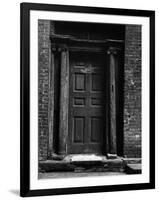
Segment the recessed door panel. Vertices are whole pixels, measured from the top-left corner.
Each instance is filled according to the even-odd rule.
[[[103,135],[102,131],[103,127],[101,126],[103,126],[102,117],[91,117],[91,123],[90,121],[91,125],[91,142],[95,142],[99,143],[100,142],[102,138],[101,139],[101,135]]]
[[[74,137],[73,142],[76,143],[81,143],[85,142],[83,140],[85,124],[85,118],[83,117],[74,117],[73,120],[73,139]]]
[[[85,74],[81,73],[75,73],[74,76],[75,76],[73,86],[74,84],[74,90],[77,91],[84,91],[85,89]]]
[[[101,74],[92,74],[91,76],[92,82],[91,80],[92,84],[92,89],[91,87],[92,91],[97,92],[102,90],[102,83],[101,78]]]
[[[72,106],[85,106],[85,98],[74,98],[74,105]]]

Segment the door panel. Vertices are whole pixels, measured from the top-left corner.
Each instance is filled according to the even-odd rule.
[[[75,73],[74,76],[74,90],[77,91],[85,91],[85,81],[86,77],[85,74],[81,73]]]
[[[85,98],[78,98],[74,97],[74,105],[72,106],[85,106]]]
[[[91,84],[92,82],[91,86],[92,84],[91,90],[97,92],[97,91],[101,91],[102,89],[102,83],[101,78],[101,74],[99,74],[95,73],[97,74],[92,74],[91,79],[92,79]]]
[[[103,135],[102,130],[103,123],[102,122],[102,118],[100,117],[91,117],[91,123],[90,121],[91,125],[91,142],[100,142],[101,140],[100,136]],[[97,134],[97,133],[101,133],[102,134]]]
[[[105,131],[105,108],[106,102],[104,101],[105,97],[106,89],[105,80],[106,76],[105,71],[106,67],[105,62],[105,58],[102,54],[98,53],[87,53],[78,52],[74,53],[70,53],[70,71],[69,94],[69,125],[68,148],[68,153],[93,153],[102,154],[103,142],[103,135]]]
[[[83,139],[84,134],[85,130],[85,118],[83,117],[74,117],[73,120],[73,134],[74,138],[73,142],[76,143],[82,143],[84,142]]]

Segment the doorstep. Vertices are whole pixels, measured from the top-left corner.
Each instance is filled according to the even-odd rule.
[[[109,160],[106,156],[92,155],[67,155],[67,156],[60,160],[52,160],[54,159],[39,162],[39,172],[69,172],[81,173],[96,172],[124,172],[129,173],[128,167],[130,167],[130,164],[140,164],[140,169],[141,167],[141,159],[132,158],[130,159],[119,157],[113,158],[109,158]],[[135,169],[131,172],[134,173],[141,173],[141,170]]]
[[[57,172],[72,171],[77,173],[82,172],[124,172],[123,163],[121,159],[112,160],[112,159],[110,160],[104,160],[100,161],[95,160],[75,161],[68,161],[64,160],[58,161],[51,160],[43,161],[40,162],[39,165],[40,172]]]

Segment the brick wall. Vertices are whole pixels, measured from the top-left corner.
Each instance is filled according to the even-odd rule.
[[[141,26],[137,25],[138,26],[132,25],[128,25],[126,26],[125,37],[125,67],[124,71],[125,71],[124,77],[125,75],[124,92],[124,154],[128,157],[141,157]]]
[[[124,85],[124,155],[128,157],[141,157],[141,27],[137,26],[127,25],[125,31],[125,55],[124,76],[125,80]],[[51,55],[50,48],[50,38],[49,40],[50,32],[50,22],[46,20],[39,20],[38,25],[39,64],[39,85],[38,83],[39,91],[39,149],[39,160],[46,160],[48,153],[48,144],[49,126],[48,122],[49,90],[49,71]],[[51,24],[51,33],[54,28]]]
[[[50,57],[50,21],[44,20],[39,20],[38,23],[38,46],[39,50],[38,54],[39,54],[38,71],[39,79],[38,88],[39,106],[38,104],[39,112],[39,127],[38,125],[39,131],[39,149],[38,147],[39,155],[39,160],[46,160],[47,158],[48,138],[49,129],[48,124],[48,105],[49,85],[49,77]]]

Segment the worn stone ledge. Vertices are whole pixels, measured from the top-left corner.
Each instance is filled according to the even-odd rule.
[[[80,161],[76,160],[73,161],[69,159],[64,159],[60,161],[54,160],[39,161],[39,172],[56,172],[73,171],[78,173],[83,172],[121,172],[137,174],[135,173],[141,173],[141,159],[135,159],[131,158],[129,159],[121,158],[117,158],[115,159],[111,159],[91,160],[83,160],[85,161],[79,160]],[[135,166],[134,168],[132,167]],[[137,167],[138,165],[138,169]]]
[[[125,167],[125,172],[128,174],[141,174],[142,171],[141,166],[142,168],[141,164],[127,164]]]
[[[39,162],[39,171],[43,172],[62,171],[74,171],[75,167],[76,166],[70,163],[71,162],[63,161],[47,160],[48,161],[43,161]]]
[[[141,158],[122,158],[124,164],[141,164],[142,160]]]

